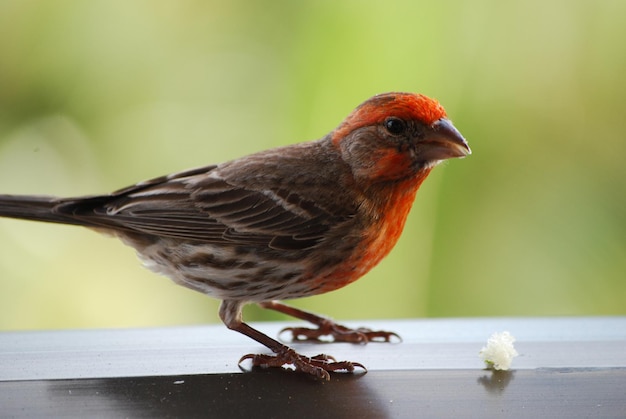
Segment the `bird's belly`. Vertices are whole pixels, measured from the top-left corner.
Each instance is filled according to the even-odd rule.
[[[326,242],[322,246],[296,252],[269,252],[265,249],[245,248],[220,244],[182,242],[163,238],[151,243],[139,243],[126,239],[127,243],[136,249],[140,258],[149,270],[169,278],[178,284],[221,300],[238,300],[256,302],[272,300],[292,299],[315,295],[338,289],[360,278],[379,262],[392,246],[387,243],[382,244],[373,239],[364,241],[344,237]],[[371,252],[372,245],[390,248]]]
[[[206,244],[182,244],[172,243],[168,246],[159,243],[142,248],[138,253],[147,268],[172,280],[178,284],[218,299],[229,299],[251,301],[262,301],[298,298],[311,294],[302,261],[276,258],[249,250],[244,252],[236,247]]]

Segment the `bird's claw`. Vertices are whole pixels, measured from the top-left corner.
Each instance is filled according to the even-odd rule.
[[[339,342],[344,342],[364,344],[372,341],[381,342],[391,342],[393,337],[401,343],[402,339],[396,332],[382,331],[375,331],[368,328],[362,328],[352,329],[336,323],[330,320],[327,320],[317,328],[293,327],[289,327],[282,329],[279,333],[279,337],[286,332],[290,332],[292,336],[291,341],[306,341],[323,342],[326,340],[320,338],[326,336],[332,336],[332,341]]]
[[[243,370],[241,363],[250,358],[253,367],[270,368],[281,367],[292,364],[296,372],[306,373],[327,381],[330,380],[330,372],[342,371],[353,372],[356,368],[360,368],[367,372],[367,369],[361,364],[357,362],[345,361],[336,361],[334,357],[324,354],[320,354],[313,357],[307,357],[299,354],[290,348],[286,347],[276,353],[276,355],[260,354],[248,354],[243,356],[239,361],[239,366]]]

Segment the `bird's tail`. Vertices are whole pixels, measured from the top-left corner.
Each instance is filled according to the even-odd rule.
[[[55,207],[59,205],[60,201],[58,198],[46,196],[12,195],[0,195],[0,217],[6,217],[20,219],[67,224],[81,224],[66,215],[61,214],[55,211]]]

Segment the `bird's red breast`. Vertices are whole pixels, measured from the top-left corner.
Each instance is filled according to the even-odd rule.
[[[320,293],[332,291],[345,286],[366,274],[388,255],[399,239],[404,228],[406,220],[414,202],[417,191],[432,169],[431,166],[419,172],[417,176],[398,183],[384,191],[388,196],[378,201],[382,206],[375,211],[382,215],[370,225],[363,233],[363,238],[359,247],[350,258],[340,265],[330,275],[319,279],[325,283],[320,289]]]

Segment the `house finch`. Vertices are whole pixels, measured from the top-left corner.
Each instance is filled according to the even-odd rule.
[[[438,102],[423,95],[404,93],[388,93],[375,96],[358,106],[335,130],[318,140],[267,150],[231,161],[148,180],[107,195],[72,198],[0,195],[0,216],[85,226],[113,234],[135,249],[148,268],[170,278],[176,283],[222,300],[218,315],[228,328],[244,334],[269,348],[274,355],[245,355],[240,360],[250,359],[254,366],[277,367],[292,365],[296,370],[329,380],[329,372],[365,368],[359,362],[337,361],[325,354],[309,358],[246,324],[242,319],[242,307],[250,302],[314,323],[317,329],[289,328],[295,340],[314,340],[327,335],[339,341],[363,343],[372,340],[388,341],[395,333],[365,329],[353,330],[316,315],[282,304],[279,300],[311,296],[338,289],[360,278],[382,260],[397,242],[419,186],[439,161],[471,154],[466,141],[447,118],[444,109]]]

